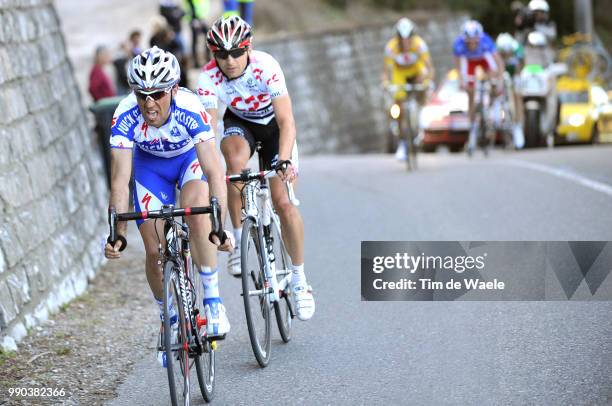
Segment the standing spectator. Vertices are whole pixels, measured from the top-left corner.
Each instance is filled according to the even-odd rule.
[[[183,87],[188,87],[187,82],[187,78],[186,59],[183,51],[174,31],[170,27],[163,18],[158,16],[153,22],[153,34],[150,40],[150,46],[152,47],[156,46],[165,51],[172,53],[177,59],[181,68],[179,85]]]
[[[121,54],[113,60],[115,71],[117,94],[122,95],[129,93],[130,90],[127,81],[127,64],[134,56],[139,55],[142,51],[140,43],[141,43],[142,34],[140,30],[134,29],[136,30],[131,31],[127,41],[122,43],[120,47],[121,49]]]
[[[140,54],[142,51],[141,44],[140,46],[142,35],[141,31],[136,29],[130,33],[129,38],[127,45],[129,49],[128,55],[132,58]]]
[[[111,54],[107,47],[103,46],[97,46],[95,53],[94,65],[90,73],[89,80],[89,93],[95,101],[107,97],[111,97],[116,95],[116,91],[111,79],[103,68],[111,62]]]
[[[171,53],[178,58],[183,56],[179,42],[173,29],[165,22],[163,18],[157,17],[153,20],[152,27],[152,35],[150,39],[150,47],[156,46],[163,50]]]
[[[518,1],[513,1],[510,6],[513,15],[514,33],[514,37],[518,40],[520,44],[524,44],[525,42],[529,27],[533,25],[533,17],[530,13],[528,9],[524,6],[522,2]]]
[[[202,64],[198,57],[198,40],[201,34],[205,38],[208,28],[205,20],[208,15],[210,7],[210,3],[209,0],[185,0],[186,6],[185,8],[187,12],[186,15],[188,19],[192,34],[192,57],[194,66],[198,67],[207,63],[210,58],[209,50],[204,39],[205,60]]]
[[[253,24],[253,14],[254,0],[238,0],[240,7],[240,14],[241,18],[247,22],[252,28]]]
[[[237,17],[239,14],[238,5],[238,1],[236,0],[224,0],[224,10],[223,17],[228,17],[236,15]]]
[[[181,29],[181,21],[184,15],[185,17],[185,12],[182,7],[178,4],[177,0],[160,0],[160,13],[166,20],[166,21],[174,33],[175,40],[179,44],[181,53],[185,53],[185,43],[182,36]]]

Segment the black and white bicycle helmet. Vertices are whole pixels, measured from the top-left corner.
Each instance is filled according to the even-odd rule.
[[[207,44],[210,50],[214,52],[221,50],[229,51],[233,49],[246,47],[251,45],[252,32],[249,24],[238,16],[231,16],[229,17],[222,17],[216,20],[207,34]]]
[[[146,50],[134,57],[128,68],[128,84],[132,89],[146,92],[150,91],[153,92],[170,88],[179,82],[181,73],[180,66],[176,57],[171,53],[154,46],[154,47]]]

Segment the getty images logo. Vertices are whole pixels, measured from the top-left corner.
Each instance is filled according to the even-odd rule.
[[[485,260],[487,253],[477,256],[444,256],[426,255],[422,252],[421,255],[411,255],[407,253],[396,253],[395,255],[389,256],[374,256],[372,270],[375,273],[381,273],[387,270],[395,269],[396,270],[404,270],[414,274],[418,269],[427,270],[450,270],[460,274],[468,270],[477,270],[482,271],[485,267]]]

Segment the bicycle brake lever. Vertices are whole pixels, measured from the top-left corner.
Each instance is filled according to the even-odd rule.
[[[115,207],[109,207],[108,212],[109,234],[106,242],[114,246],[117,241],[121,241],[121,245],[119,249],[120,252],[124,250],[127,246],[127,241],[125,237],[117,234],[117,215]]]
[[[296,198],[293,188],[292,184],[289,182],[285,182],[285,184],[290,202],[295,206],[298,207],[300,204],[300,200]]]

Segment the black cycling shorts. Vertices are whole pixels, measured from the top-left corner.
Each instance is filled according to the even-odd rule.
[[[260,156],[263,158],[264,170],[273,169],[278,160],[280,132],[275,117],[266,125],[254,123],[243,119],[239,117],[227,108],[223,117],[224,129],[223,140],[227,137],[237,135],[241,136],[248,142],[250,149],[250,157],[252,157],[256,149],[256,142],[261,142]]]

